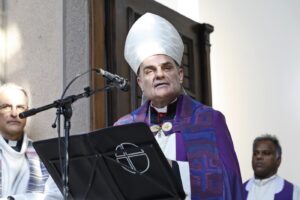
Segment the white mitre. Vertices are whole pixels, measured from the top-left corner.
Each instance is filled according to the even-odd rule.
[[[140,65],[144,60],[150,56],[158,54],[162,54],[170,56],[172,58],[180,65],[182,59],[184,47],[182,40],[179,34],[173,25],[169,22],[163,18],[157,15],[151,13],[147,13],[142,16],[134,23],[129,32],[126,39],[125,46],[124,55],[126,60],[129,64],[133,71],[137,74],[138,69]]]

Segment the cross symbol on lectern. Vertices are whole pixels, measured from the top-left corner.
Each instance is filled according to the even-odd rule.
[[[144,173],[149,169],[150,165],[150,161],[148,156],[143,149],[139,148],[137,145],[130,143],[120,143],[115,149],[115,154],[117,162],[122,164],[122,168],[127,171],[134,174],[138,173],[140,174]]]

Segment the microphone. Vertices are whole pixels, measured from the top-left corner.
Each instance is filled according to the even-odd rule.
[[[24,119],[22,118],[26,118],[30,116],[35,115],[38,111],[38,110],[33,108],[33,109],[28,110],[23,112],[19,114],[19,118]]]
[[[115,74],[113,74],[100,68],[97,68],[96,71],[97,74],[101,74],[102,76],[106,78],[110,81],[117,85],[122,91],[128,91],[129,89],[129,87],[128,80]]]

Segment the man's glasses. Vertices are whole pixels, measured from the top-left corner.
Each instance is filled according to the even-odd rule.
[[[0,112],[2,112],[7,113],[12,111],[14,107],[13,105],[9,104],[3,104],[1,105],[0,106]],[[23,105],[17,105],[15,108],[17,112],[23,112],[27,110],[28,108],[27,106]]]

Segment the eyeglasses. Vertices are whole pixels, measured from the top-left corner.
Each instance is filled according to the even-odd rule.
[[[3,104],[1,105],[0,106],[0,112],[7,113],[12,111],[14,106],[10,104]],[[17,105],[15,108],[17,112],[23,112],[27,110],[28,108],[27,106],[23,105]]]

